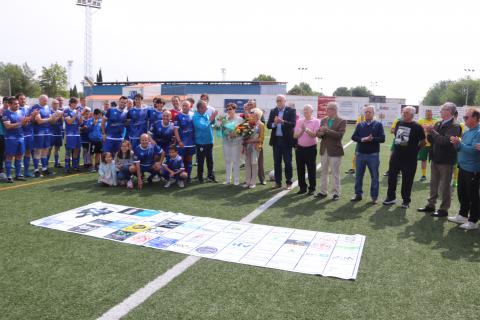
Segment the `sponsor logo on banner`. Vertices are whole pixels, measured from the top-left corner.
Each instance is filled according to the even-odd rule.
[[[326,107],[329,102],[335,102],[335,97],[319,96],[318,98],[317,117],[319,119],[321,119],[325,117],[326,115]]]

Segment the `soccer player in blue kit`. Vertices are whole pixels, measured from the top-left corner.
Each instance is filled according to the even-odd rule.
[[[30,109],[26,102],[26,96],[22,93],[18,93],[15,97],[19,102],[20,109],[22,112],[25,119],[25,124],[23,127],[23,132],[25,144],[25,151],[23,159],[24,173],[24,177],[33,177],[29,171],[30,163],[31,158],[33,154],[33,140],[34,142],[33,133],[33,127],[32,122],[35,118],[39,111],[34,111],[31,113],[29,113]]]
[[[155,98],[153,102],[154,102],[154,108],[148,110],[148,128],[150,128],[158,122],[162,120],[163,111],[165,104],[165,100],[162,98]]]
[[[14,183],[11,175],[12,159],[15,158],[14,162],[15,164],[15,180],[25,181],[25,178],[21,176],[21,162],[25,149],[23,133],[23,126],[29,121],[24,116],[23,112],[19,108],[19,103],[17,99],[11,96],[8,101],[10,107],[3,114],[2,120],[5,128],[5,169],[8,183]]]
[[[50,158],[51,152],[54,148],[54,167],[58,168],[62,167],[59,162],[59,150],[63,143],[63,110],[60,109],[60,102],[55,98],[51,103],[51,109],[52,114],[58,113],[59,117],[56,121],[51,124],[52,136],[51,147],[49,151],[49,155],[48,158]]]
[[[140,94],[136,94],[134,97],[134,105],[127,113],[127,117],[128,123],[130,127],[130,132],[129,139],[131,143],[133,150],[138,146],[141,135],[147,132],[148,128],[147,118],[148,114],[148,109],[142,105],[143,96]]]
[[[124,139],[124,133],[126,118],[126,114],[125,110],[127,103],[127,97],[123,96],[119,98],[119,104],[116,108],[112,108],[108,109],[104,116],[102,120],[101,127],[103,139],[103,152],[109,152],[112,154],[116,154],[120,149],[121,144]]]
[[[129,169],[130,173],[137,175],[138,183],[138,189],[141,190],[143,186],[142,176],[144,172],[148,172],[152,175],[148,178],[149,184],[152,180],[153,176],[159,173],[162,167],[163,162],[165,157],[165,152],[157,145],[150,142],[150,138],[148,134],[142,134],[140,137],[140,143],[134,150],[134,158],[135,162]]]
[[[187,183],[191,181],[192,162],[192,158],[196,151],[194,135],[193,114],[191,110],[191,103],[186,100],[182,102],[182,112],[178,114],[175,120],[175,135],[180,155],[183,159],[188,176]]]
[[[38,113],[35,117],[33,122],[34,144],[33,148],[34,150],[34,173],[35,177],[42,177],[42,175],[50,175],[55,174],[48,170],[48,154],[51,144],[51,140],[52,136],[51,131],[51,123],[55,122],[60,116],[57,114],[52,114],[51,109],[48,105],[48,96],[44,95],[40,95],[39,99],[39,103],[31,107],[29,111],[30,116],[34,111],[38,111]],[[42,174],[39,170],[39,163],[41,160]]]
[[[81,145],[80,134],[80,127],[83,123],[83,119],[81,115],[81,111],[77,108],[78,102],[77,98],[73,97],[69,99],[69,108],[64,111],[65,127],[66,138],[65,151],[65,173],[71,173],[70,165],[72,160],[72,169],[79,172],[79,154]]]
[[[171,118],[171,114],[168,110],[163,113],[162,117],[162,121],[158,122],[149,128],[149,133],[155,142],[160,146],[163,151],[168,150],[173,141],[174,137],[174,123],[170,122]]]
[[[176,181],[179,187],[182,188],[184,187],[184,182],[187,178],[187,172],[186,174],[183,161],[181,157],[178,153],[177,147],[175,145],[171,145],[168,150],[169,154],[165,162],[162,167],[162,174],[167,181],[164,187],[166,188],[170,187],[172,183]]]

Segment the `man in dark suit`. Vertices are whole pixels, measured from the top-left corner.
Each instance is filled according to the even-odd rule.
[[[295,145],[294,133],[294,129],[296,122],[296,110],[286,106],[286,98],[283,94],[276,97],[276,107],[270,111],[267,127],[271,130],[270,144],[273,148],[274,169],[275,175],[275,184],[274,188],[281,188],[282,184],[282,158],[285,164],[286,189],[291,190],[293,172],[292,167],[292,149]]]

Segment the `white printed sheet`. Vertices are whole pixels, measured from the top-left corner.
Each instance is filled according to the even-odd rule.
[[[32,225],[142,246],[225,261],[295,272],[348,279],[356,279],[365,239],[364,235],[343,235],[230,221],[204,217],[199,217],[157,210],[150,210],[98,202],[31,222]]]

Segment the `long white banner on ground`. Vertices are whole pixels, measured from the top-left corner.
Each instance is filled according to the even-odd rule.
[[[345,235],[262,225],[186,215],[185,214],[136,208],[99,202],[91,204],[31,222],[32,225],[131,244],[225,261],[302,273],[349,279],[356,279],[365,240],[364,235]]]

